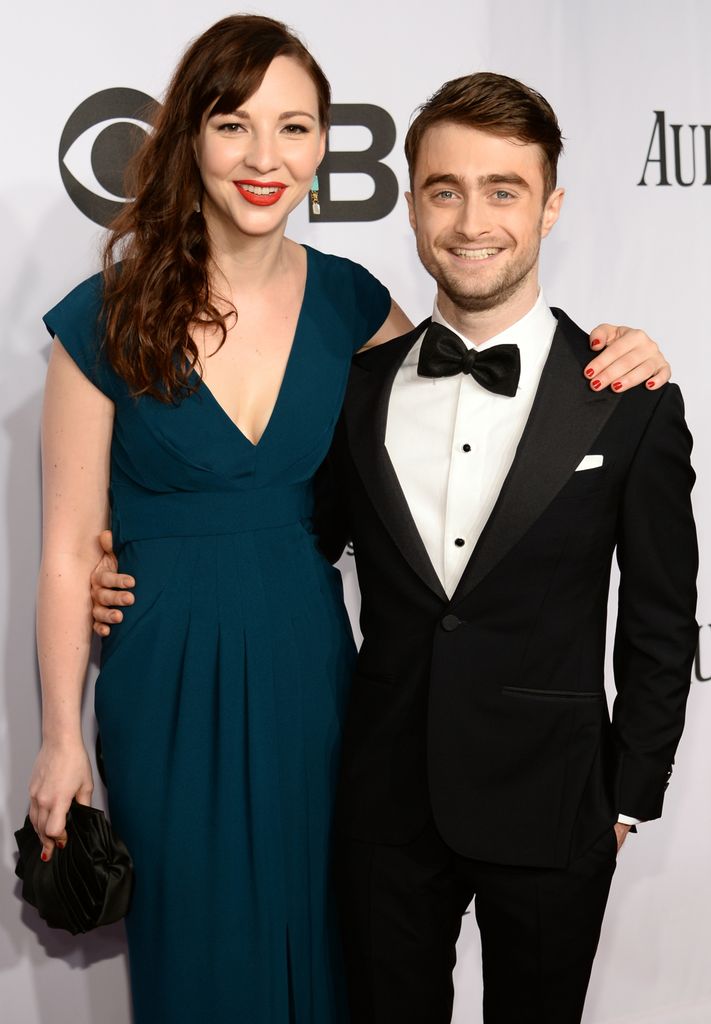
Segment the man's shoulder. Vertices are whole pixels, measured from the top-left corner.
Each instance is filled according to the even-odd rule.
[[[618,394],[609,389],[598,393],[598,397],[612,399],[630,412],[637,410],[644,415],[651,415],[659,402],[667,395],[666,401],[673,402],[680,400],[680,390],[676,384],[668,384],[660,388],[650,389],[643,383]],[[555,307],[550,308],[557,321],[557,330],[566,340],[583,369],[593,358],[589,343],[589,334],[582,328],[562,309]],[[586,390],[590,386],[586,380]]]
[[[562,309],[552,306],[551,311],[557,322],[556,334],[562,334],[581,363],[584,366],[592,359],[589,343],[589,335]]]

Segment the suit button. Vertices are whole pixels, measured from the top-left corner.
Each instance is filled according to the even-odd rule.
[[[454,615],[448,613],[441,621],[442,628],[446,631],[455,631],[463,622]]]

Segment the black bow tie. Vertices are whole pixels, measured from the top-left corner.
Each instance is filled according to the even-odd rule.
[[[480,352],[474,349],[470,350],[456,334],[441,324],[431,322],[421,344],[417,374],[424,377],[447,377],[462,373],[468,373],[484,388],[494,393],[511,397],[515,396],[520,375],[520,355],[518,346],[513,344],[500,344]]]

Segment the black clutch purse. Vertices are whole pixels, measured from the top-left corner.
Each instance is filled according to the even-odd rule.
[[[66,929],[73,934],[84,933],[98,926],[114,923],[125,915],[129,907],[133,884],[133,870],[130,855],[124,843],[114,835],[102,811],[73,802],[66,819],[67,843],[63,849],[55,848],[50,862],[41,861],[42,844],[27,816],[22,829],[15,833],[20,856],[14,873],[22,880],[22,897],[35,908],[50,927]]]

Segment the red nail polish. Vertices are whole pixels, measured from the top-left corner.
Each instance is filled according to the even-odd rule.
[[[619,391],[622,387],[622,383],[620,382],[614,382],[612,385],[612,389],[615,391]]]
[[[594,347],[598,347],[601,343],[599,339],[593,339],[591,342],[591,346]]]
[[[651,380],[647,381],[646,385],[648,389],[653,389],[655,386],[655,382]]]
[[[41,855],[41,859],[43,862],[47,862],[48,858],[47,852],[43,851],[42,851]]]
[[[594,374],[594,369],[590,367],[584,371],[586,377],[591,378]]]
[[[600,388],[601,386],[601,381],[599,380],[594,380],[591,385],[592,388],[596,390]]]

